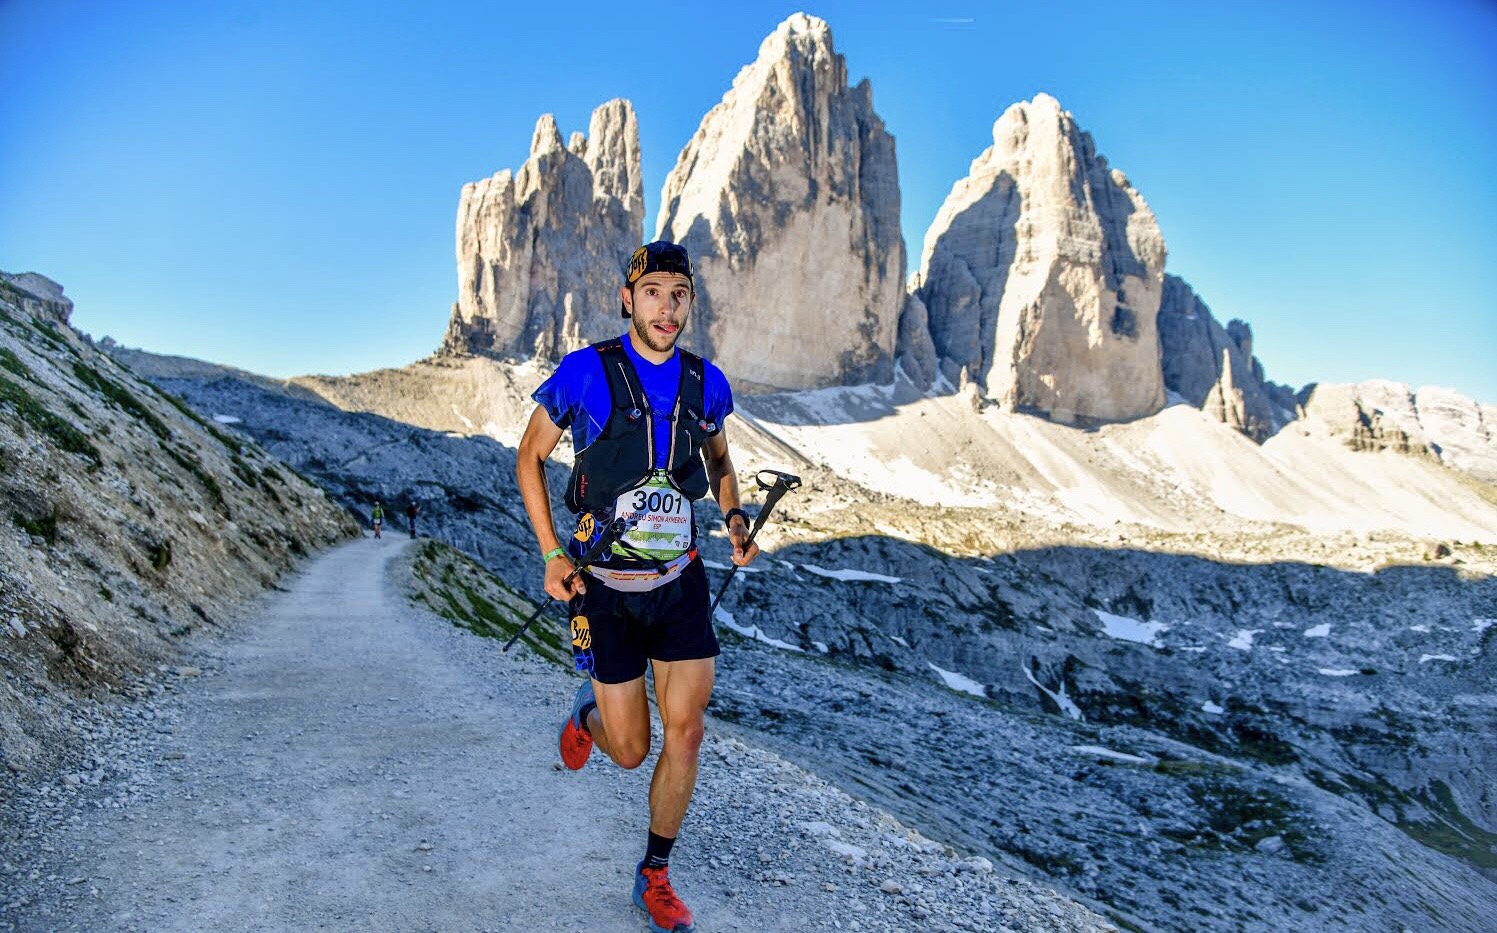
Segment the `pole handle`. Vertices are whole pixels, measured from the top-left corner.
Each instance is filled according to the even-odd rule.
[[[607,527],[600,537],[564,579],[563,584],[568,587],[585,568],[597,560],[620,537],[626,532],[632,523],[623,519],[614,519]],[[547,599],[542,601],[502,648],[502,653],[507,653],[510,649],[549,604],[552,598],[548,594]]]

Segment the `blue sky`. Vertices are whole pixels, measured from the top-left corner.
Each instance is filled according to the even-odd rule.
[[[564,133],[585,128],[592,107],[616,95],[635,102],[641,130],[650,233],[664,176],[701,119],[779,20],[799,8],[828,19],[853,79],[871,78],[876,108],[897,140],[905,237],[914,261],[941,200],[991,138],[991,124],[1012,101],[1053,93],[1149,200],[1170,247],[1169,269],[1192,283],[1221,319],[1248,319],[1270,378],[1293,384],[1378,378],[1447,385],[1497,404],[1497,32],[1497,5],[1478,1],[1285,3],[749,3],[735,6],[559,3],[512,10],[491,3],[175,3],[2,0],[0,21],[0,269],[43,272],[66,286],[79,328],[153,350],[197,356],[274,375],[354,371],[406,363],[438,345],[454,295],[453,225],[460,185],[523,161],[537,115],[554,111]]]

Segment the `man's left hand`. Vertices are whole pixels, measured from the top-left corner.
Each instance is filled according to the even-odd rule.
[[[735,516],[729,527],[728,534],[733,547],[732,562],[738,566],[745,566],[752,562],[759,553],[758,544],[749,540],[750,535],[746,522],[739,516]]]

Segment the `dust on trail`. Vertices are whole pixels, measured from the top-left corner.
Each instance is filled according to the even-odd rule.
[[[410,545],[403,536],[355,541],[316,558],[222,649],[222,669],[188,687],[178,733],[167,741],[167,757],[186,756],[165,792],[125,810],[87,812],[56,841],[75,856],[69,869],[97,892],[60,911],[21,920],[21,929],[193,931],[357,929],[362,931],[623,930],[645,929],[644,916],[628,901],[634,863],[643,847],[647,770],[626,774],[598,759],[578,774],[555,771],[555,728],[569,703],[565,678],[534,663],[454,650],[454,634],[410,607],[391,581],[391,563]],[[779,921],[723,907],[703,879],[691,899],[700,919],[717,929],[777,929]]]

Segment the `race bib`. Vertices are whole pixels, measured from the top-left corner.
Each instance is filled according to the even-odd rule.
[[[670,560],[686,552],[692,545],[692,509],[690,500],[669,484],[666,472],[657,469],[645,483],[620,495],[615,502],[614,516],[632,523],[628,531],[614,545],[614,553],[628,557],[631,551],[660,560]]]

